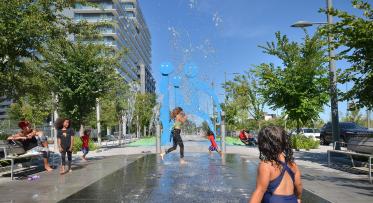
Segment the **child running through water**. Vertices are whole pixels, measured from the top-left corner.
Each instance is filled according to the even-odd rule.
[[[206,135],[209,140],[211,143],[211,145],[209,147],[209,154],[212,154],[213,151],[215,151],[219,153],[221,157],[222,156],[223,156],[222,152],[218,147],[217,142],[216,144],[214,133],[209,129],[208,131],[207,129]]]
[[[249,203],[270,203],[274,202],[279,203],[301,203],[302,187],[300,170],[294,161],[293,154],[289,140],[284,129],[276,126],[264,127],[259,133],[258,138],[258,145],[260,153],[260,162],[258,168],[257,181],[256,188],[251,197]]]
[[[174,123],[172,136],[173,140],[173,146],[170,148],[165,152],[161,152],[161,157],[163,160],[164,155],[176,150],[178,144],[180,148],[180,161],[181,163],[185,163],[184,158],[184,147],[182,139],[180,134],[182,125],[186,120],[187,118],[181,107],[176,107],[171,113],[171,120],[172,118],[175,122]]]
[[[82,141],[82,147],[81,149],[83,153],[82,158],[83,160],[87,161],[86,155],[88,154],[89,150],[89,142],[91,131],[90,129],[86,129],[85,131],[84,129],[83,135],[80,137]]]

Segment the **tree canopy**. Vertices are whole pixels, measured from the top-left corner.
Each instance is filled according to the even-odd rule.
[[[260,83],[261,87],[260,92],[268,103],[273,109],[282,109],[289,119],[297,122],[299,128],[301,123],[305,124],[310,121],[318,118],[318,114],[323,110],[323,106],[328,102],[328,91],[329,83],[327,75],[327,68],[324,66],[327,60],[325,56],[324,42],[318,33],[311,37],[306,33],[303,43],[291,42],[286,35],[281,35],[281,32],[276,32],[276,42],[268,42],[266,46],[259,46],[264,49],[264,53],[275,56],[282,61],[282,66],[276,66],[272,63],[263,63],[257,66],[255,70],[258,78],[260,78]]]
[[[334,24],[326,26],[323,30],[324,35],[330,35],[334,38],[332,42],[334,47],[343,49],[337,56],[350,62],[351,67],[346,67],[346,70],[342,74],[340,78],[342,83],[353,82],[353,86],[350,90],[343,94],[343,99],[356,100],[357,105],[360,107],[367,107],[373,110],[373,31],[373,11],[370,4],[365,1],[359,0],[352,0],[353,7],[360,10],[362,14],[361,16],[356,16],[343,11],[334,9],[329,11],[323,11],[339,18],[340,20]]]

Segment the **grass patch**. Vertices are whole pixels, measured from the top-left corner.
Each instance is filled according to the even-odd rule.
[[[5,140],[12,134],[0,134],[0,140]]]
[[[233,137],[227,136],[226,138],[225,136],[225,141],[227,145],[238,145],[245,146],[244,143],[242,143],[240,139],[238,138],[240,137]],[[216,141],[219,142],[221,141],[220,137],[217,137]]]
[[[156,144],[156,137],[154,136],[150,137],[145,137],[138,140],[127,145],[128,146],[152,146]]]

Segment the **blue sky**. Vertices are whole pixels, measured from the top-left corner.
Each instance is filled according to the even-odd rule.
[[[140,0],[140,5],[147,24],[150,30],[152,39],[152,71],[158,86],[160,77],[159,66],[162,62],[171,61],[176,67],[191,61],[200,68],[200,78],[210,84],[212,80],[216,85],[215,89],[222,102],[224,90],[218,86],[224,82],[224,72],[228,72],[227,79],[232,79],[234,72],[243,73],[254,65],[271,62],[280,65],[277,59],[262,52],[258,45],[264,45],[268,41],[274,41],[274,32],[279,31],[295,41],[301,41],[305,33],[300,29],[290,27],[290,25],[299,20],[304,20],[316,22],[326,22],[326,16],[317,10],[326,6],[326,0]],[[352,7],[349,0],[334,0],[334,7],[340,9],[357,14],[357,10]],[[324,113],[319,114],[323,120],[330,120],[330,109],[326,106]],[[346,102],[339,102],[339,109],[341,113],[340,117],[346,114]],[[349,64],[342,62],[337,62],[337,68],[343,69]],[[308,28],[309,33],[313,33],[315,28]],[[340,86],[342,90],[346,89],[346,85]],[[273,111],[267,109],[269,113]]]

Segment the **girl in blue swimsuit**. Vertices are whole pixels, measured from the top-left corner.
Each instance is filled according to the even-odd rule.
[[[296,164],[295,164],[291,147],[290,141],[285,131],[281,127],[273,126],[263,128],[259,133],[258,138],[258,145],[260,153],[260,162],[258,168],[257,182],[256,189],[253,193],[249,202],[252,203],[297,203],[301,202],[302,189],[301,176],[300,172]]]

